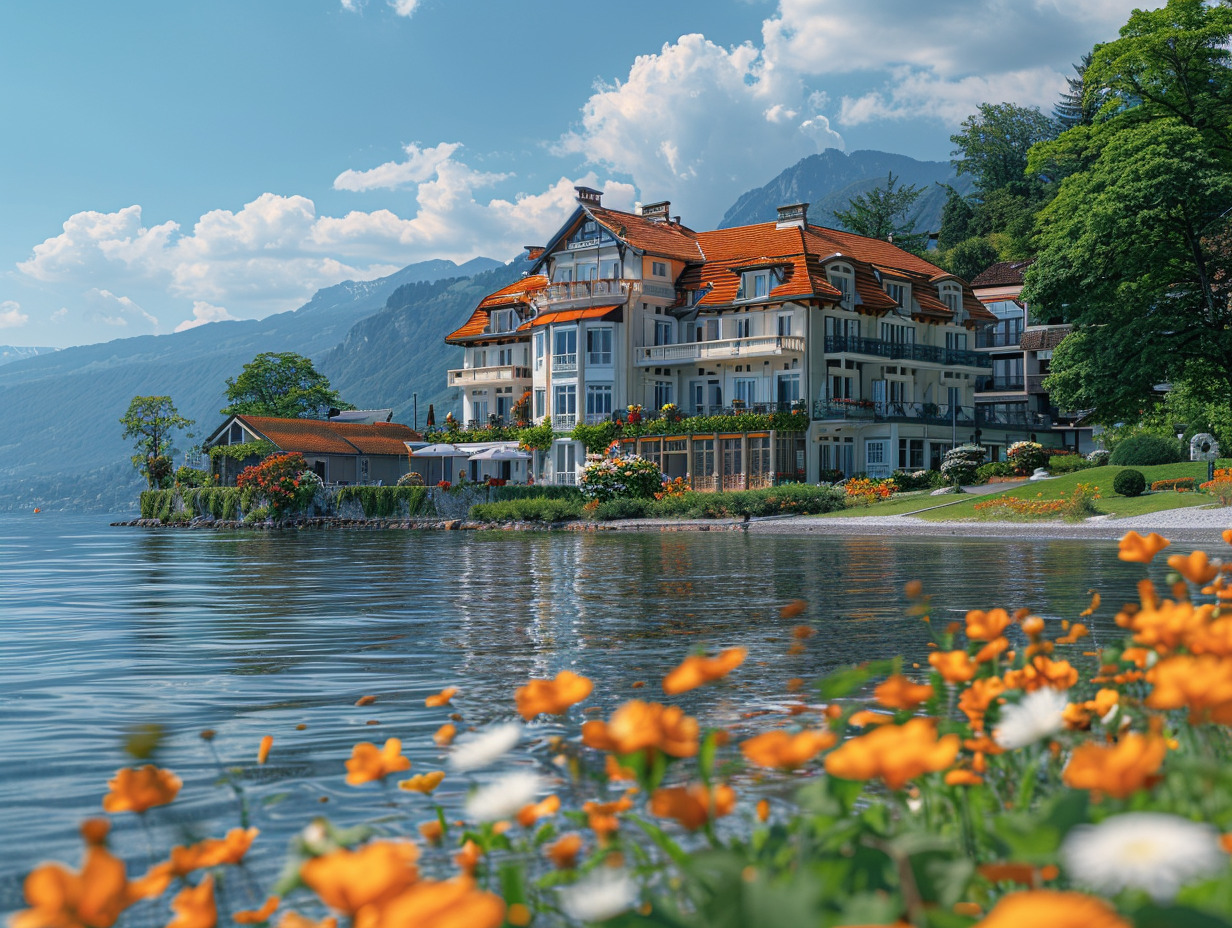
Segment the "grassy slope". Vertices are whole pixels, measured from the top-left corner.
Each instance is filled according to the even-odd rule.
[[[1101,498],[1095,503],[1098,510],[1118,518],[1147,514],[1169,509],[1212,504],[1212,498],[1204,494],[1167,492],[1148,493],[1136,498],[1117,496],[1112,489],[1115,476],[1122,468],[1107,466],[1059,476],[1045,481],[1008,484],[1004,493],[984,496],[970,496],[946,506],[946,497],[915,495],[857,508],[829,515],[835,517],[898,515],[913,513],[931,506],[942,507],[919,513],[920,518],[931,521],[970,520],[991,521],[992,517],[975,511],[974,504],[1003,495],[1025,498],[1057,499],[1068,496],[1079,482],[1098,487]],[[1206,463],[1184,463],[1140,468],[1149,486],[1154,481],[1193,476],[1204,482],[1207,471]]]

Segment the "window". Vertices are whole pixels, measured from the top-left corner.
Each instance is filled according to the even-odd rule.
[[[577,270],[577,278],[579,281],[588,280],[594,280],[598,278],[599,274],[599,267],[597,263],[579,266]]]
[[[513,357],[514,351],[512,347],[497,349],[496,353],[497,359],[497,366],[513,366]]]
[[[852,296],[854,275],[851,267],[843,264],[835,264],[828,268],[827,275],[829,283],[841,292],[841,306],[846,309],[851,309],[853,305],[853,300]]]
[[[472,354],[472,366],[475,368],[484,368],[487,364],[487,350],[482,348],[475,348]]]
[[[587,350],[587,365],[595,365],[610,366],[612,362],[612,340],[613,330],[609,327],[588,329],[586,334]]]
[[[486,424],[488,413],[488,395],[486,390],[484,391],[474,391],[471,396],[471,417],[481,423]]]
[[[558,282],[573,282],[573,266],[568,266],[566,267],[561,267],[556,270],[555,280]]]
[[[712,341],[720,339],[720,319],[710,319],[705,321],[705,331],[706,333],[705,340]]]
[[[830,384],[831,390],[830,395],[832,399],[842,399],[844,400],[853,398],[853,378],[836,375],[830,378]]]
[[[655,381],[654,386],[654,409],[661,409],[664,405],[674,402],[674,384],[669,381]]]
[[[885,442],[880,440],[870,440],[866,442],[866,462],[870,467],[875,465],[879,466],[885,464]]]
[[[838,318],[827,316],[824,321],[826,338],[843,339],[860,337],[860,319]],[[840,351],[845,349],[839,347],[826,349]]]
[[[619,261],[611,261],[609,262],[603,262],[603,270],[602,277],[609,279],[618,279],[620,275],[619,272]]]
[[[489,329],[491,333],[500,333],[513,331],[514,327],[514,314],[513,310],[502,310],[491,313]]]
[[[898,465],[900,469],[910,471],[922,470],[924,466],[924,439],[899,439],[899,461]]]
[[[801,374],[797,373],[786,373],[778,375],[777,386],[777,401],[781,404],[790,404],[801,398]]]
[[[711,477],[715,472],[715,444],[714,439],[693,439],[693,455],[692,474],[695,479]]]
[[[908,325],[888,323],[881,323],[881,340],[894,344],[909,345],[914,343],[914,329]]]
[[[546,391],[543,389],[536,389],[534,392],[534,415],[537,419],[541,419],[546,413]]]
[[[755,478],[770,479],[770,439],[768,435],[763,437],[751,437],[747,438],[748,471],[751,485]]]
[[[753,274],[753,297],[758,298],[765,297],[768,292],[768,274],[764,273]]]
[[[900,307],[904,305],[905,291],[904,285],[900,283],[887,283],[885,288],[887,293]]]
[[[777,332],[777,336],[792,336],[792,314],[780,314],[776,316]]]
[[[612,385],[588,385],[586,395],[586,413],[588,421],[598,421],[610,418],[612,413]]]
[[[667,277],[667,266],[665,262],[656,261],[652,261],[652,276],[661,277]]]
[[[568,365],[576,365],[577,339],[577,330],[575,326],[555,329],[553,333],[554,344],[553,359],[553,364]]]
[[[940,288],[940,295],[942,301],[953,314],[958,315],[961,307],[961,289],[953,284],[943,284]]]
[[[751,319],[745,316],[735,318],[735,338],[747,338],[751,336]]]
[[[568,385],[556,385],[554,389],[554,414],[560,416],[575,416],[577,411],[576,394],[576,385],[570,384]]]
[[[535,333],[534,342],[535,369],[538,370],[543,367],[546,343],[546,333],[542,331]]]
[[[746,406],[750,406],[756,402],[757,384],[757,378],[736,378],[734,384],[734,399],[742,403]]]
[[[496,416],[503,421],[508,421],[511,417],[511,411],[513,403],[511,387],[496,390]]]
[[[950,351],[965,351],[967,348],[967,334],[964,332],[946,332],[946,348]]]
[[[561,442],[556,447],[556,471],[558,479],[563,478],[560,482],[574,483],[576,468],[576,445],[572,442]]]
[[[670,345],[674,343],[672,322],[669,320],[656,319],[654,323],[654,345],[658,346],[665,345]]]

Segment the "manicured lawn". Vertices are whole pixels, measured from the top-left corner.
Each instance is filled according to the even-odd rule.
[[[897,495],[887,501],[874,503],[867,506],[859,505],[845,510],[817,515],[817,518],[849,518],[865,516],[886,516],[907,514],[923,509],[956,501],[957,497],[950,495],[932,497],[927,490],[909,494]]]

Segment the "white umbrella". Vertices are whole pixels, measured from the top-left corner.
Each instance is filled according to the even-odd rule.
[[[517,449],[496,447],[477,452],[468,458],[472,461],[527,461],[532,459],[532,454]]]
[[[417,449],[409,451],[410,456],[415,457],[466,457],[468,453],[460,449],[456,445],[445,443],[436,443],[427,445]]]

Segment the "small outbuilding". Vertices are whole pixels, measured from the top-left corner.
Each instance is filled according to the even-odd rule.
[[[410,469],[406,443],[420,440],[420,435],[406,425],[390,422],[351,422],[331,420],[296,419],[235,415],[227,419],[203,444],[203,450],[223,449],[212,454],[213,469],[223,485],[234,485],[237,476],[245,467],[257,463],[268,454],[297,452],[303,455],[309,469],[318,474],[326,483],[340,485],[392,485]]]

